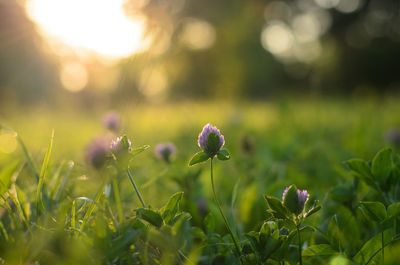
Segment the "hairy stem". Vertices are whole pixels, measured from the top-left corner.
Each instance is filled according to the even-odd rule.
[[[127,173],[132,184],[139,199],[141,203],[144,208],[146,207],[146,205],[140,193],[140,192],[137,187],[130,172],[129,167],[127,170]]]
[[[119,189],[117,179],[113,177],[112,184],[114,191],[114,196],[117,207],[119,222],[119,223],[123,223],[124,219],[124,217],[121,200],[120,197]]]
[[[213,158],[211,158],[211,181],[214,198],[215,203],[216,203],[222,217],[224,221],[226,227],[231,236],[234,243],[236,249],[239,255],[239,256],[241,256],[241,252],[238,244],[230,227],[228,221],[223,212],[220,204],[218,200],[216,195],[214,182],[213,173]],[[240,257],[240,263],[243,265],[243,263]]]
[[[301,240],[299,226],[298,224],[297,226],[296,229],[297,227],[298,241],[298,252],[299,260],[299,264],[302,265],[302,251]]]

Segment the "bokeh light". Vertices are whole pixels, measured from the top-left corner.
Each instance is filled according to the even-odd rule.
[[[261,42],[264,48],[269,51],[275,55],[282,56],[286,56],[290,53],[294,43],[294,37],[291,29],[284,23],[280,21],[271,21],[263,30],[261,36]]]
[[[0,152],[8,154],[8,153],[12,153],[16,148],[17,147],[17,143],[15,135],[11,133],[2,131],[0,129]]]
[[[87,85],[88,81],[88,73],[84,65],[76,61],[67,61],[62,64],[62,67],[60,73],[60,79],[63,86],[66,90],[73,92],[77,92],[83,89]]]
[[[140,16],[132,17],[127,17],[123,8],[124,4],[124,0],[115,0],[111,1],[103,0],[87,0],[83,1],[75,0],[29,0],[26,6],[27,12],[34,22],[38,24],[40,32],[47,37],[55,38],[70,46],[85,48],[93,51],[103,56],[118,58],[142,51],[147,47],[148,43],[144,38],[145,26],[145,22],[144,18]]]
[[[334,8],[343,13],[349,13],[354,12],[359,9],[362,5],[362,0],[340,0],[340,1],[336,6],[336,7]]]
[[[166,72],[163,68],[159,66],[149,67],[143,70],[140,76],[139,85],[139,89],[141,93],[149,99],[154,101],[158,101],[164,99],[166,91],[168,87],[168,77]]]
[[[184,44],[189,48],[195,50],[201,50],[210,48],[214,43],[216,39],[216,33],[214,27],[209,23],[205,21],[197,19],[188,19],[185,24],[181,36],[181,38]]]

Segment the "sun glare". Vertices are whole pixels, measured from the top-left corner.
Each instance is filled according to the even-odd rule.
[[[89,49],[103,56],[113,58],[121,58],[145,50],[149,43],[144,39],[145,25],[145,20],[141,17],[126,17],[123,7],[124,0],[28,0],[26,6],[27,12],[32,19],[39,27],[40,32],[46,37],[50,38],[54,38],[72,47]]]

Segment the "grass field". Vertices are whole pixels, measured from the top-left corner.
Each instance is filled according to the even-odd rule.
[[[335,187],[351,187],[356,179],[344,162],[352,158],[371,160],[378,151],[385,147],[391,147],[395,153],[398,147],[386,137],[388,130],[400,127],[400,107],[396,99],[332,100],[308,100],[300,99],[276,102],[210,103],[190,102],[173,105],[124,107],[117,109],[123,119],[120,133],[132,140],[133,148],[145,145],[151,146],[131,161],[130,167],[136,183],[147,204],[159,213],[172,194],[183,191],[179,209],[191,214],[191,220],[168,223],[165,218],[162,226],[152,224],[138,208],[142,207],[127,176],[111,169],[95,170],[85,159],[87,146],[93,138],[111,134],[102,124],[103,115],[109,110],[56,109],[38,108],[14,111],[3,110],[0,114],[0,123],[3,127],[0,136],[0,176],[3,183],[0,218],[1,230],[0,256],[6,264],[122,264],[240,264],[230,245],[230,239],[213,199],[208,162],[189,168],[188,163],[193,154],[199,151],[196,138],[204,125],[209,122],[219,128],[225,137],[225,146],[231,156],[230,161],[215,161],[214,170],[216,189],[225,213],[242,246],[251,241],[245,234],[253,230],[258,231],[268,216],[268,205],[263,198],[265,194],[281,198],[285,187],[294,184],[301,189],[307,189],[312,201],[318,200],[323,209],[306,221],[322,231],[304,232],[303,254],[305,264],[365,264],[357,256],[364,243],[374,237],[376,225],[370,224],[359,215],[357,202],[364,200],[382,201],[386,206],[397,201],[397,189],[389,204],[368,189],[368,185],[362,184],[356,189],[358,193],[348,201],[348,194],[332,193]],[[351,224],[360,227],[355,244],[343,239],[344,245],[336,245],[332,242],[343,240],[327,232],[336,210],[351,215]],[[297,264],[298,258],[294,238],[282,260],[277,253],[267,257],[256,251],[242,259],[245,264]],[[171,164],[156,158],[154,147],[161,142],[173,142],[178,150]],[[393,244],[385,248],[385,264],[397,264],[400,257],[396,252],[400,246]],[[6,128],[11,128],[25,144],[41,182],[37,179],[16,137]],[[322,244],[331,247],[315,257],[307,256],[307,246]],[[53,128],[55,133],[48,164],[45,159]],[[369,264],[381,264],[380,254],[375,256]],[[389,235],[397,231],[395,219],[394,227],[383,231]],[[377,247],[370,246],[372,254]],[[325,238],[323,233],[328,233],[330,239]],[[347,231],[338,225],[340,231]],[[220,248],[214,245],[220,241]]]

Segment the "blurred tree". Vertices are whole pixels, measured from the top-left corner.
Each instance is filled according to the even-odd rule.
[[[56,73],[53,68],[55,64],[50,58],[45,55],[41,49],[41,40],[35,30],[33,23],[27,19],[23,6],[18,1],[0,0],[0,102],[9,101],[13,99],[25,103],[42,99],[46,96],[56,79]]]

